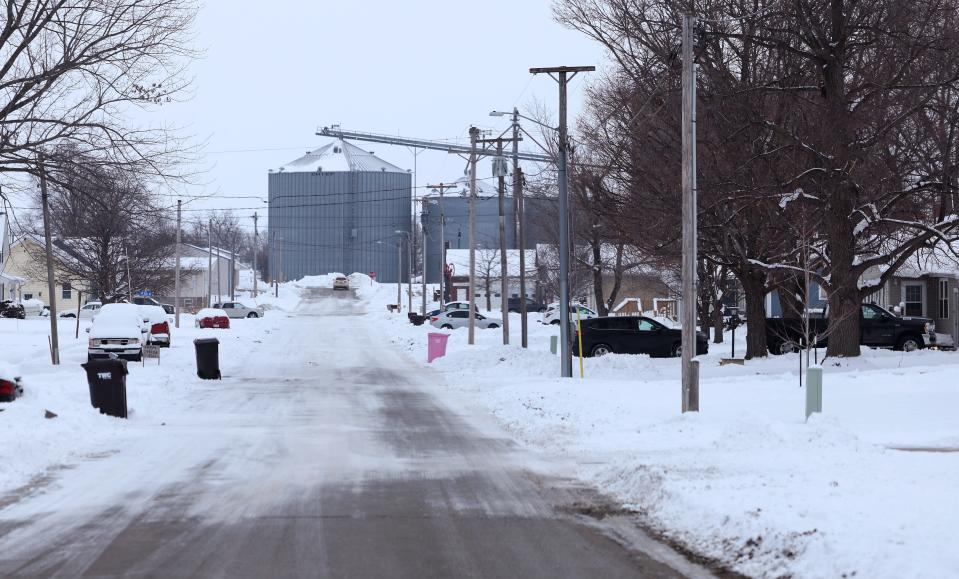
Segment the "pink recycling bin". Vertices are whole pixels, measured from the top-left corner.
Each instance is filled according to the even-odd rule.
[[[449,334],[439,333],[428,333],[428,362],[431,363],[434,359],[445,356],[447,341],[449,337]]]

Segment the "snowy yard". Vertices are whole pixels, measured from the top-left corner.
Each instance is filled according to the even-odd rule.
[[[577,360],[573,380],[559,380],[559,358],[549,353],[549,336],[559,331],[530,319],[530,349],[519,349],[519,316],[511,315],[512,346],[503,347],[501,330],[477,330],[477,346],[466,346],[467,330],[453,330],[446,357],[433,362],[448,386],[485,406],[525,444],[576,459],[579,477],[612,494],[664,536],[746,574],[761,577],[952,577],[959,566],[959,552],[952,543],[959,524],[959,505],[954,495],[959,473],[959,384],[959,353],[868,351],[858,360],[825,362],[824,413],[804,422],[805,392],[799,387],[796,355],[748,362],[745,366],[719,366],[719,359],[729,355],[729,340],[701,358],[701,413],[681,415],[678,360],[617,355],[585,361],[585,380],[580,380]],[[426,366],[426,334],[435,328],[416,327],[372,304],[367,323],[387,327],[395,342]],[[374,301],[387,302],[394,291],[384,286]],[[740,330],[736,346],[746,345]]]
[[[12,364],[23,378],[24,395],[13,403],[0,405],[0,483],[9,492],[27,484],[50,469],[66,468],[83,457],[108,453],[177,415],[180,408],[191,403],[192,385],[197,382],[193,338],[214,337],[219,339],[221,369],[225,376],[242,364],[256,363],[257,345],[281,327],[285,313],[273,311],[261,320],[231,320],[231,330],[196,329],[193,316],[183,315],[180,329],[173,328],[171,348],[162,348],[160,362],[150,358],[143,363],[128,363],[127,392],[130,417],[125,420],[102,416],[90,406],[86,375],[80,365],[86,361],[88,320],[81,320],[79,334],[76,339],[76,320],[60,319],[59,324],[61,366],[51,367],[48,345],[49,318],[29,317],[24,320],[0,318],[0,360]],[[45,419],[45,410],[58,414],[56,418]]]

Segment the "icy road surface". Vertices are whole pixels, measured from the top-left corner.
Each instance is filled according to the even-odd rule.
[[[315,290],[241,368],[221,381],[196,382],[194,395],[167,418],[121,449],[92,456],[70,468],[52,471],[16,496],[0,496],[0,577],[180,578],[379,577],[672,577],[699,572],[656,545],[627,550],[576,513],[595,497],[556,473],[563,470],[518,448],[489,420],[441,392],[440,375],[419,369],[388,345],[387,338],[356,323],[363,306],[347,292],[339,294]]]

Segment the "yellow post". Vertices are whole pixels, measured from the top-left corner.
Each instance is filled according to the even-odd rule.
[[[580,310],[578,306],[576,307],[577,321],[577,334],[579,350],[579,358],[581,379],[584,379],[584,369],[582,341],[581,324]]]

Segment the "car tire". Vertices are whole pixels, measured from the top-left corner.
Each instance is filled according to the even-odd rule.
[[[66,313],[61,316],[61,317],[66,318],[76,318],[76,314],[72,313]]]
[[[801,343],[793,340],[786,340],[779,343],[778,351],[780,355],[784,355],[799,352],[802,348]]]
[[[673,344],[673,345],[670,351],[670,357],[678,358],[682,356],[682,342],[677,342]]]
[[[258,318],[258,314],[254,312],[250,312],[247,316],[247,318]]]
[[[901,351],[908,352],[919,350],[924,346],[921,338],[912,334],[908,334],[901,337],[897,344],[896,349]]]
[[[560,320],[556,319],[558,320],[553,320],[553,321],[549,323],[552,325],[560,325]]]
[[[444,324],[440,326],[441,329],[450,330],[454,329],[453,328],[450,324]]]
[[[601,357],[614,352],[612,348],[606,344],[598,344],[592,347],[590,352],[590,356],[595,357]]]
[[[499,325],[494,323],[492,323],[487,326],[487,329],[494,329],[499,328]]]

